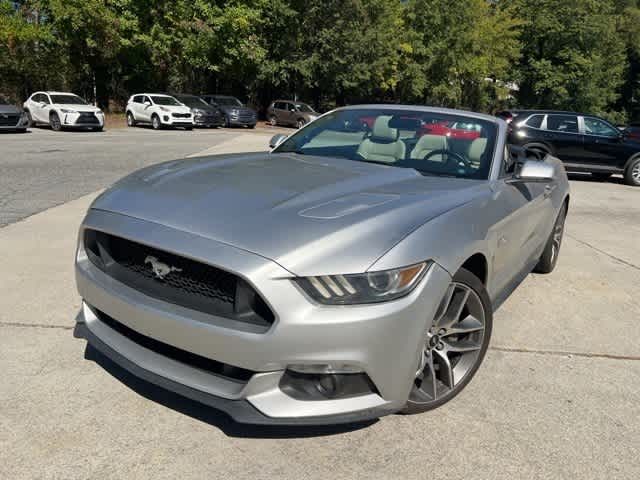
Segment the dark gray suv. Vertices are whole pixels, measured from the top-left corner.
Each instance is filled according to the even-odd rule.
[[[18,132],[25,132],[28,125],[28,119],[23,110],[17,107],[8,99],[0,94],[0,131],[8,130]]]
[[[267,113],[267,117],[271,125],[284,125],[293,126],[300,128],[306,124],[316,119],[319,115],[312,107],[305,103],[301,102],[282,100],[275,100],[268,108]]]
[[[240,126],[245,126],[254,129],[257,122],[257,115],[256,111],[246,106],[236,97],[223,95],[202,95],[201,98],[211,105],[219,108],[224,113],[225,127]]]

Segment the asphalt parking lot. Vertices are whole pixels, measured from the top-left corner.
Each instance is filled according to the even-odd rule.
[[[556,272],[550,275],[530,275],[496,314],[492,343],[486,359],[475,379],[457,398],[437,410],[417,416],[389,416],[373,423],[334,428],[268,428],[237,425],[220,413],[148,385],[87,352],[85,340],[73,338],[74,319],[80,305],[72,275],[77,226],[95,193],[130,171],[153,162],[190,155],[261,150],[274,130],[153,131],[122,129],[99,134],[65,133],[37,130],[28,135],[0,135],[0,433],[0,479],[172,478],[279,478],[554,479],[640,479],[640,189],[612,182],[593,182],[588,176],[571,178],[572,198],[563,248]]]

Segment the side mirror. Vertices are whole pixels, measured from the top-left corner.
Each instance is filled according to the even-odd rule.
[[[149,101],[145,101],[144,104],[146,106],[151,106],[151,102]]]
[[[283,142],[287,137],[286,135],[282,134],[276,134],[270,139],[269,146],[271,149],[275,148]]]
[[[531,160],[527,160],[522,165],[513,178],[515,181],[530,182],[539,182],[544,183],[552,181],[555,176],[555,167],[552,165],[541,161]]]

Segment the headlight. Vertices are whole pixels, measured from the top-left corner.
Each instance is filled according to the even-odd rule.
[[[95,112],[95,115],[104,115],[104,113],[100,110],[99,110]]]
[[[77,111],[70,109],[61,109],[61,112],[67,114],[73,114],[78,113]]]
[[[427,270],[428,262],[418,264],[396,269],[358,274],[303,277],[295,279],[296,283],[314,300],[320,303],[330,305],[343,305],[385,302],[399,298],[409,293],[417,284]]]

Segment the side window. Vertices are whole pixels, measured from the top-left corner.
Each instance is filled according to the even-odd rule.
[[[280,102],[275,102],[274,105],[274,109],[279,110],[283,109],[282,108],[282,103]]]
[[[577,116],[573,115],[549,115],[547,119],[547,130],[559,132],[564,133],[578,133],[578,121]]]
[[[525,125],[529,127],[536,128],[541,128],[542,123],[545,115],[537,114],[533,115],[526,120]]]
[[[600,119],[584,117],[585,134],[602,136],[609,137],[617,137],[619,133],[616,129]]]
[[[143,103],[142,98],[144,98],[140,95],[138,95],[133,97],[133,102],[136,103],[140,104]]]

